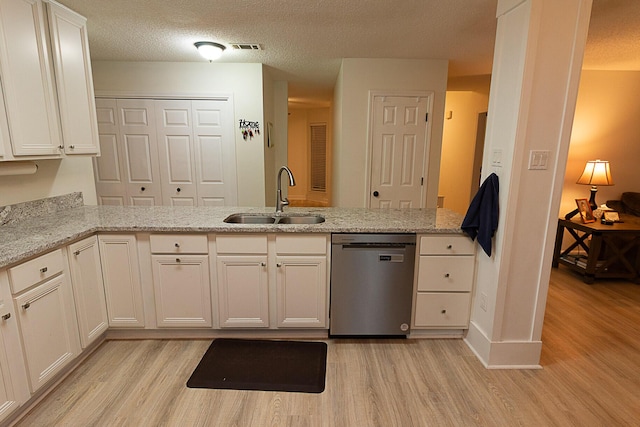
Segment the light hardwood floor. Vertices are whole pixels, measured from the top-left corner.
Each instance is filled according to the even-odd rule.
[[[320,394],[190,389],[184,385],[210,342],[185,340],[107,341],[52,393],[21,421],[21,426],[412,426],[640,426],[640,286],[628,282],[602,281],[588,286],[562,268],[553,271],[543,332],[542,370],[486,370],[461,340],[329,340],[326,391]]]

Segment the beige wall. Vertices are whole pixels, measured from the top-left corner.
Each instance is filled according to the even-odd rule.
[[[289,166],[294,174],[296,181],[296,186],[289,188],[289,198],[292,200],[310,200],[325,203],[329,203],[330,199],[330,193],[329,180],[327,180],[328,191],[323,193],[310,191],[310,177],[309,150],[310,140],[309,125],[317,123],[327,123],[327,148],[329,153],[331,145],[331,114],[329,108],[296,108],[289,111],[289,131],[288,160]],[[329,174],[331,170],[331,160],[329,155],[327,161],[327,173]]]
[[[93,205],[97,203],[93,174],[92,161],[90,157],[76,157],[59,160],[40,160],[35,162],[38,166],[37,172],[32,175],[0,176],[0,206],[13,204],[76,192],[82,192],[85,205]]]
[[[94,61],[92,65],[96,95],[117,96],[123,94],[158,95],[167,95],[202,96],[220,94],[232,94],[234,105],[234,123],[238,185],[238,205],[243,206],[265,206],[265,155],[264,148],[263,73],[262,64],[190,63],[146,62],[120,62]],[[261,122],[261,133],[250,140],[244,141],[236,123],[241,119]],[[273,93],[273,89],[269,88],[269,94]]]
[[[599,205],[610,199],[619,199],[622,192],[629,191],[640,192],[640,101],[638,97],[640,90],[640,71],[582,71],[578,97],[565,176],[561,206],[559,214],[563,215],[576,208],[575,198],[586,198],[590,196],[589,186],[575,184],[585,166],[586,161],[600,159],[609,161],[615,185],[608,187],[599,187],[596,200]]]
[[[436,207],[437,199],[445,97],[448,64],[446,60],[420,60],[358,59],[348,58],[343,60],[334,92],[334,120],[332,205],[343,207],[366,207],[368,202],[367,185],[368,116],[370,91],[435,91],[435,96],[433,105],[428,170],[426,176],[426,207]]]
[[[488,96],[483,93],[468,91],[447,91],[445,107],[445,114],[438,195],[444,196],[444,207],[464,215],[467,211],[472,195],[472,181],[479,181],[479,177],[472,176],[476,142],[478,115],[488,109]]]

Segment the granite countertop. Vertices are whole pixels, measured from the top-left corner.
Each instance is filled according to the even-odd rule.
[[[166,206],[146,207],[84,206],[62,210],[49,214],[16,221],[0,226],[0,269],[28,258],[98,232],[120,232],[125,233],[148,232],[180,232],[203,233],[238,232],[368,233],[461,233],[460,226],[463,218],[460,214],[446,209],[377,209],[355,208],[286,208],[283,215],[306,213],[325,216],[326,222],[318,224],[227,224],[222,221],[231,213],[273,213],[275,208],[211,207],[170,207]]]

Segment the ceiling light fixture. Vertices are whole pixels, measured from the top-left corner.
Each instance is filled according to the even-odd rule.
[[[223,45],[218,43],[203,41],[194,43],[194,45],[198,50],[203,57],[211,62],[221,57],[223,52],[227,48]]]

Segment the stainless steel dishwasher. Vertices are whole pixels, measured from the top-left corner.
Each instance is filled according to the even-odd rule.
[[[414,273],[416,236],[412,234],[332,234],[330,313],[330,336],[377,336],[404,335],[409,334]]]

